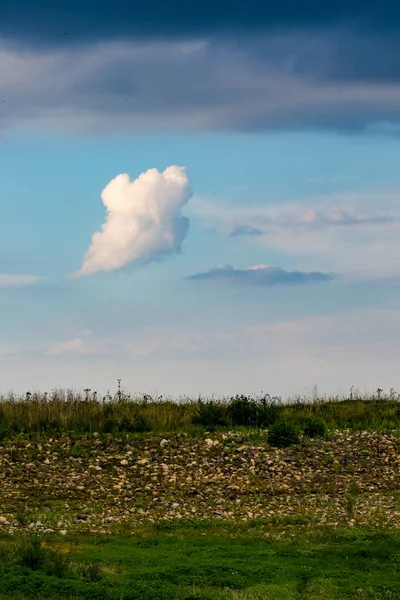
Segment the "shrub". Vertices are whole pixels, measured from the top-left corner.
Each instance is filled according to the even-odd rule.
[[[326,427],[323,421],[318,420],[309,418],[304,421],[303,429],[304,435],[310,438],[323,437],[326,433]]]
[[[290,423],[283,421],[278,421],[271,426],[268,432],[268,443],[272,446],[281,448],[286,447],[297,444],[299,440],[298,432],[294,426]]]
[[[46,574],[55,576],[61,578],[68,576],[71,570],[71,565],[69,557],[65,555],[58,552],[52,551],[48,551],[46,558],[45,567]]]
[[[0,441],[1,441],[6,438],[8,433],[9,433],[9,428],[7,423],[6,416],[4,410],[0,408]]]
[[[209,429],[226,424],[226,420],[223,411],[223,407],[215,401],[210,401],[204,402],[200,400],[199,403],[199,409],[193,420],[194,423],[197,423]]]
[[[148,432],[152,430],[152,426],[149,422],[144,416],[141,415],[137,417],[132,425],[132,429],[131,431],[139,433],[146,432]]]
[[[257,408],[256,401],[244,395],[237,395],[231,398],[228,405],[228,413],[232,423],[232,425],[247,426],[256,425],[257,419]]]
[[[96,562],[92,562],[88,563],[81,563],[78,568],[78,572],[81,578],[87,581],[92,582],[100,581],[102,578],[102,573],[100,564]]]
[[[277,421],[280,412],[280,408],[275,399],[270,398],[269,394],[259,399],[250,398],[244,395],[237,395],[230,399],[228,406],[228,413],[230,417],[232,425],[246,426],[265,427],[271,425]]]
[[[75,429],[77,433],[84,434],[89,433],[91,430],[91,423],[88,421],[82,420],[84,421],[80,421],[76,426]]]
[[[118,425],[118,430],[121,432],[134,432],[135,430],[135,424],[131,420],[126,417],[123,417],[120,421]]]
[[[27,524],[27,520],[26,516],[23,511],[19,510],[18,511],[15,518],[18,523],[23,527],[25,527]]]
[[[116,430],[117,426],[117,422],[115,418],[110,418],[110,417],[105,419],[102,429],[103,433],[112,433]]]
[[[45,558],[45,551],[41,544],[40,538],[32,536],[24,541],[24,542],[18,550],[17,561],[20,565],[28,568],[32,570],[37,570],[43,565]]]
[[[277,398],[271,398],[267,395],[258,400],[258,422],[257,424],[261,427],[267,427],[275,423],[278,419],[280,414],[281,408],[277,402]]]

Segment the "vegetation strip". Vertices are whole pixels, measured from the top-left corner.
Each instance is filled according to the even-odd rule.
[[[153,402],[117,396],[108,404],[93,398],[69,398],[60,394],[53,397],[33,396],[23,399],[7,398],[0,402],[0,536],[0,598],[164,598],[191,599],[366,598],[400,598],[398,585],[400,504],[400,401],[381,398],[283,404],[278,399],[237,396],[226,402],[205,401],[176,404],[161,400]]]

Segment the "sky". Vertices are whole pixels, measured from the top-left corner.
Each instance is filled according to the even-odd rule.
[[[353,0],[324,4],[316,0],[269,2],[150,0],[50,1],[2,0],[0,16],[0,393],[73,389],[116,393],[118,378],[124,391],[182,398],[266,393],[284,398],[313,394],[346,395],[352,386],[361,393],[393,389],[399,393],[400,313],[400,6]]]

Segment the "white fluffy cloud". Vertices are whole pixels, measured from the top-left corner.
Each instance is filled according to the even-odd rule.
[[[135,263],[145,264],[158,259],[167,254],[180,253],[181,245],[188,232],[189,220],[181,214],[181,210],[191,197],[192,193],[184,167],[170,166],[161,173],[154,167],[143,173],[132,182],[127,174],[120,174],[111,181],[100,195],[107,210],[107,217],[101,232],[96,232],[92,237],[92,243],[84,257],[81,269],[71,277],[77,277],[89,275],[99,271],[117,270],[128,264]]]

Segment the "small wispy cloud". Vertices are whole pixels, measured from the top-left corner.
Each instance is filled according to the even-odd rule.
[[[82,337],[75,337],[63,342],[58,343],[53,345],[50,349],[46,351],[46,354],[50,356],[58,356],[66,354],[84,356],[109,356],[115,353],[115,340],[104,338],[91,336],[83,332]]]
[[[378,224],[396,222],[400,221],[399,216],[375,212],[365,212],[354,210],[347,210],[340,207],[330,207],[325,209],[311,208],[305,211],[297,211],[297,213],[282,215],[277,219],[277,223],[284,227],[287,226],[291,227],[302,226],[347,226],[369,224]]]
[[[26,286],[33,285],[44,278],[38,276],[32,275],[24,275],[4,274],[0,274],[0,287],[15,287]]]
[[[171,352],[180,353],[185,353],[194,351],[201,347],[203,343],[203,337],[196,335],[186,335],[164,336],[160,336],[133,340],[126,341],[123,345],[123,349],[133,356],[140,357],[156,354],[164,354],[171,355]]]
[[[257,236],[264,235],[265,231],[261,229],[247,226],[245,225],[241,225],[243,226],[238,226],[233,229],[230,234],[230,236],[235,237],[243,235],[244,236]]]
[[[18,354],[20,351],[20,347],[16,345],[10,345],[0,344],[0,356],[6,356]]]
[[[278,228],[285,229],[304,229],[308,228],[329,229],[353,226],[390,224],[400,223],[400,214],[398,210],[361,210],[350,203],[360,203],[360,198],[350,196],[329,196],[295,202],[283,202],[279,204],[273,204],[242,206],[232,206],[222,202],[217,204],[206,199],[198,198],[192,203],[191,209],[193,213],[203,219],[210,226],[217,227],[231,236],[260,236]]]
[[[49,356],[74,355],[82,357],[85,356],[102,356],[107,355],[108,358],[121,356],[125,358],[128,356],[137,358],[163,355],[167,357],[185,355],[196,350],[202,346],[203,342],[203,338],[198,335],[186,335],[159,333],[156,335],[127,336],[120,338],[103,338],[91,336],[89,332],[83,331],[80,337],[75,337],[63,342],[52,345],[52,347],[45,352]]]
[[[227,283],[235,283],[247,285],[263,286],[286,285],[290,284],[299,285],[317,282],[324,282],[331,281],[339,276],[332,273],[324,273],[316,271],[309,272],[293,271],[287,271],[281,268],[265,265],[258,265],[245,268],[239,268],[229,265],[223,265],[205,272],[198,273],[187,277],[188,279]]]
[[[83,347],[83,340],[80,338],[75,338],[63,343],[58,344],[52,347],[46,354],[51,355],[57,356],[66,353],[75,352]]]
[[[107,271],[119,269],[129,264],[145,264],[162,258],[167,255],[180,252],[182,243],[188,233],[189,219],[181,214],[181,210],[191,197],[192,193],[184,167],[170,166],[161,173],[154,168],[143,173],[132,182],[127,174],[120,174],[110,182],[102,192],[101,197],[107,210],[107,218],[100,232],[96,232],[92,237],[92,243],[85,255],[81,269],[70,277],[74,278],[85,276],[101,271]]]
[[[87,336],[91,334],[91,330],[89,329],[83,329],[85,330],[77,331],[76,330],[75,334],[80,337],[83,336]]]
[[[292,259],[296,268],[302,271],[309,266],[312,270],[324,272],[338,272],[350,280],[400,276],[400,260],[398,256],[398,242],[400,231],[399,188],[366,191],[351,191],[314,196],[298,200],[272,203],[267,197],[265,204],[234,205],[205,198],[195,198],[190,207],[191,215],[201,220],[205,227],[216,230],[229,236],[246,238],[263,251],[281,252]]]

